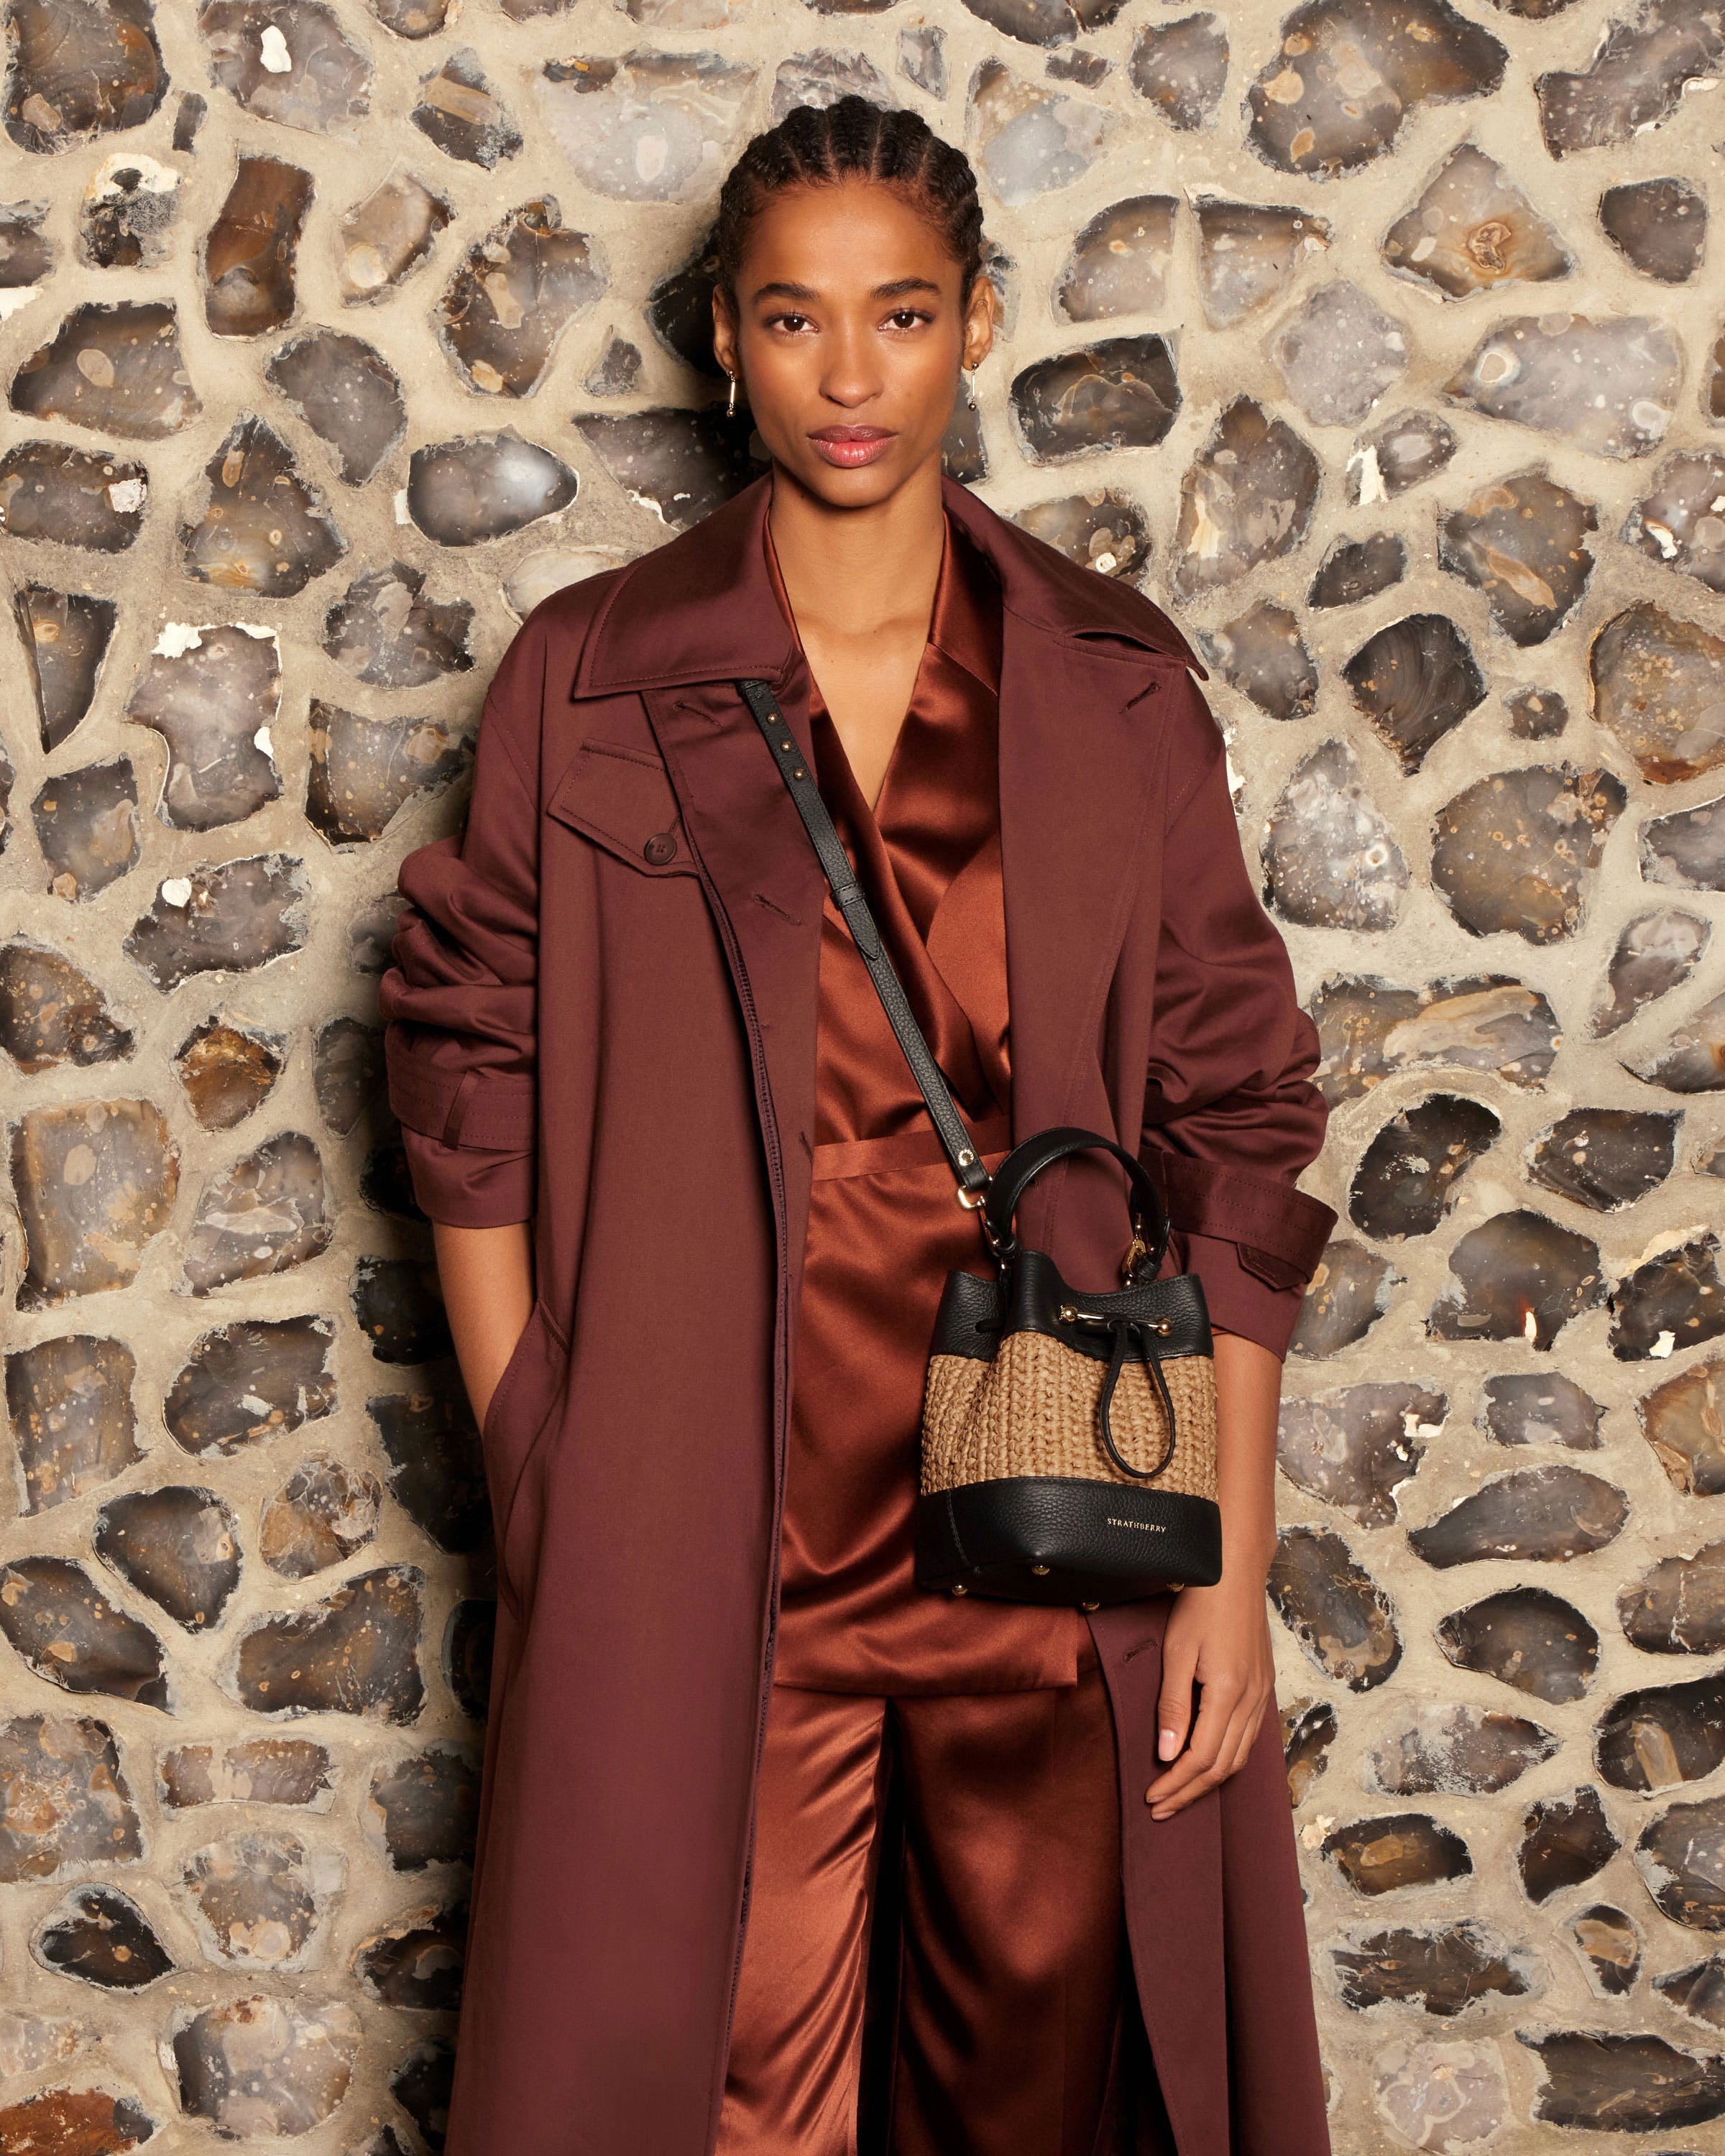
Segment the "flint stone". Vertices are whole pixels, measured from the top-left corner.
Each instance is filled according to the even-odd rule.
[[[1599,1426],[1604,1409],[1576,1383],[1561,1373],[1516,1373],[1497,1375],[1486,1379],[1479,1421],[1499,1443],[1510,1445],[1553,1443],[1577,1450],[1596,1450],[1603,1445]]]
[[[117,1340],[74,1334],[47,1340],[5,1357],[6,1411],[23,1475],[26,1513],[42,1513],[115,1480],[141,1456],[131,1394],[136,1367],[132,1350]]]
[[[285,1066],[281,1040],[245,1033],[238,1028],[211,1019],[188,1036],[176,1055],[176,1065],[193,1112],[203,1128],[214,1132],[232,1128],[254,1111],[271,1092]]]
[[[1529,1719],[1463,1705],[1421,1707],[1410,1722],[1381,1738],[1366,1758],[1367,1787],[1394,1795],[1497,1794],[1557,1752],[1561,1739]]]
[[[1393,926],[1410,879],[1407,864],[1386,820],[1366,792],[1353,752],[1344,741],[1321,742],[1296,766],[1267,819],[1263,851],[1267,897],[1284,917],[1306,924],[1374,931]]]
[[[1725,1538],[1705,1544],[1691,1556],[1671,1555],[1660,1558],[1640,1580],[1620,1589],[1616,1608],[1624,1632],[1633,1645],[1648,1652],[1707,1654],[1725,1652]]]
[[[1517,1587],[1490,1596],[1445,1617],[1436,1629],[1437,1643],[1446,1658],[1456,1666],[1490,1676],[1519,1691],[1552,1703],[1563,1703],[1583,1697],[1599,1666],[1599,1635],[1580,1610],[1542,1588]]]
[[[1538,2054],[1548,2077],[1534,2101],[1533,2117],[1538,2122],[1600,2130],[1644,2132],[1693,2125],[1725,2115],[1725,2056],[1702,2056],[1681,2050],[1655,2035],[1579,2031],[1535,2035],[1518,2030],[1517,2040]]]
[[[1230,328],[1282,295],[1311,256],[1325,251],[1331,241],[1331,224],[1303,208],[1289,205],[1262,205],[1200,198],[1196,205],[1199,244],[1199,290],[1204,313],[1212,328]]]
[[[1239,397],[1223,411],[1183,481],[1176,543],[1175,588],[1184,598],[1237,580],[1263,563],[1288,553],[1303,541],[1317,496],[1319,467],[1312,451],[1285,422],[1272,419],[1254,399]]]
[[[1362,1338],[1387,1311],[1399,1276],[1387,1259],[1350,1238],[1337,1238],[1327,1245],[1307,1290],[1290,1344],[1290,1353],[1303,1357],[1322,1359]]]
[[[1624,1694],[1602,1715],[1596,1730],[1595,1749],[1599,1774],[1609,1784],[1644,1795],[1708,1776],[1725,1760],[1725,1671],[1682,1683],[1645,1688]]]
[[[1653,1256],[1614,1285],[1608,1301],[1614,1316],[1609,1337],[1613,1354],[1623,1360],[1661,1356],[1717,1337],[1725,1329],[1725,1286],[1717,1272],[1718,1238],[1710,1229]]]
[[[1425,1814],[1408,1813],[1358,1820],[1332,1830],[1322,1843],[1322,1853],[1335,1862],[1343,1878],[1357,1892],[1369,1896],[1434,1884],[1471,1874],[1473,1866],[1465,1840]]]
[[[240,1579],[239,1537],[233,1511],[211,1491],[203,1488],[167,1486],[116,1496],[97,1517],[94,1543],[97,1555],[186,1630],[194,1631],[218,1624]]]
[[[1599,1873],[1620,1846],[1607,1820],[1598,1790],[1584,1784],[1567,1796],[1544,1800],[1532,1806],[1524,1819],[1524,1830],[1517,1860],[1525,1892],[1537,1905],[1563,1888],[1577,1885]]]
[[[1662,906],[1635,916],[1620,932],[1606,976],[1609,996],[1596,1005],[1590,1029],[1596,1039],[1606,1037],[1630,1022],[1642,1009],[1691,978],[1709,941],[1712,926],[1704,916],[1673,906]],[[1642,870],[1648,880],[1674,883],[1694,879],[1658,871],[1667,864],[1656,850],[1667,835],[1655,828],[1659,823],[1676,824],[1700,812],[1680,812],[1678,818],[1650,820],[1641,830]],[[1720,838],[1725,840],[1725,819],[1720,819]]]
[[[331,1850],[309,1858],[305,1846],[294,1834],[279,1830],[237,1833],[189,1853],[181,1868],[182,1885],[195,1913],[206,1953],[210,1958],[246,1969],[300,1969],[320,1922],[322,1902],[341,1887],[343,1861]]]
[[[45,781],[31,807],[38,838],[49,875],[49,889],[55,896],[76,903],[88,902],[126,874],[136,865],[141,852],[136,775],[129,758],[118,757],[110,762],[64,773]]]
[[[347,1713],[393,1723],[407,1723],[417,1717],[424,1697],[417,1650],[424,1576],[413,1566],[393,1566],[353,1576],[324,1599],[295,1612],[258,1620],[240,1639],[229,1686],[241,1704],[259,1712],[290,1716],[322,1711]]]
[[[1278,721],[1307,716],[1316,706],[1318,672],[1301,634],[1296,617],[1288,609],[1264,600],[1221,629],[1203,636],[1206,655],[1219,666],[1229,683]]]
[[[177,1188],[179,1154],[159,1108],[146,1100],[81,1102],[29,1110],[13,1127],[12,1162],[14,1189],[27,1250],[17,1301],[21,1310],[51,1306],[83,1295],[127,1286],[136,1275],[151,1241],[166,1229]]]
[[[335,1771],[328,1748],[311,1740],[268,1735],[218,1745],[211,1743],[182,1744],[162,1752],[157,1759],[158,1801],[172,1810],[222,1803],[271,1804],[305,1806],[319,1812],[327,1810],[335,1792]]]
[[[480,1793],[479,1761],[469,1749],[439,1743],[374,1773],[366,1798],[367,1822],[394,1870],[411,1873],[434,1864],[466,1864],[471,1861],[475,1844]]]
[[[265,1502],[260,1523],[259,1553],[271,1568],[287,1578],[301,1578],[346,1560],[375,1537],[382,1498],[382,1484],[373,1474],[327,1455],[316,1455],[300,1463],[283,1486]]]
[[[81,1566],[61,1557],[26,1555],[0,1568],[0,1631],[35,1674],[72,1693],[102,1693],[169,1712],[170,1697],[161,1642],[152,1630],[109,1602]]]
[[[1707,1496],[1725,1493],[1725,1359],[1715,1358],[1692,1367],[1645,1394],[1636,1405],[1642,1432],[1674,1487],[1686,1496]]]
[[[163,1416],[170,1434],[187,1451],[196,1455],[232,1454],[240,1448],[299,1428],[304,1422],[331,1414],[336,1401],[336,1383],[328,1363],[334,1332],[329,1318],[313,1316],[280,1320],[245,1320],[203,1334],[167,1394]]]
[[[1405,1383],[1358,1384],[1286,1401],[1281,1410],[1277,1455],[1281,1470],[1297,1486],[1344,1511],[1361,1526],[1385,1526],[1397,1518],[1396,1491],[1417,1473],[1427,1438],[1439,1434],[1448,1411],[1445,1394]]]
[[[1418,2005],[1436,2018],[1452,2018],[1494,1995],[1506,1998],[1537,1997],[1545,1988],[1546,1974],[1536,1954],[1474,1920],[1440,1927],[1379,1929],[1359,1927],[1327,1948],[1332,1979],[1346,2006],[1363,2012],[1384,2004]]]
[[[256,1995],[204,2008],[180,2020],[171,2037],[169,2056],[177,2070],[181,2104],[187,2116],[206,2121],[226,2138],[295,2135],[309,2132],[332,2112],[347,2092],[360,2050],[362,2023],[348,2003]]]
[[[1569,1928],[1594,1989],[1604,1997],[1620,1997],[1632,1989],[1641,1964],[1644,1941],[1633,1920],[1620,1909],[1599,1903],[1580,1912],[1571,1921]]]
[[[1614,1485],[1566,1464],[1516,1469],[1489,1481],[1422,1529],[1409,1531],[1409,1542],[1423,1560],[1441,1568],[1488,1558],[1511,1558],[1526,1562],[1565,1562],[1605,1546],[1620,1532],[1628,1516],[1628,1502]]]
[[[1363,1155],[1350,1188],[1348,1214],[1356,1224],[1378,1240],[1399,1240],[1432,1233],[1442,1222],[1459,1178],[1495,1144],[1502,1127],[1499,1118],[1481,1103],[1455,1095],[1436,1093],[1395,1115],[1378,1130]]]
[[[8,1794],[0,1817],[0,1884],[49,1880],[69,1866],[135,1861],[143,1856],[140,1824],[111,1731],[98,1719],[66,1713],[20,1716],[0,1726],[0,1784]]]
[[[1334,1707],[1327,1702],[1291,1702],[1281,1709],[1281,1722],[1285,1764],[1291,1805],[1296,1809],[1311,1795],[1313,1788],[1327,1769],[1327,1753],[1339,1730]]]
[[[1280,51],[1266,64],[1249,91],[1250,146],[1276,169],[1330,178],[1381,157],[1393,146],[1406,117],[1425,103],[1443,103],[1496,91],[1502,79],[1507,57],[1504,45],[1440,0],[1313,0],[1284,19]]]
[[[1387,1681],[1402,1655],[1392,1606],[1382,1589],[1355,1561],[1342,1537],[1317,1527],[1296,1527],[1282,1530],[1268,1578],[1271,1603],[1314,1666],[1355,1691],[1366,1691]]]
[[[1430,749],[1486,699],[1486,682],[1466,638],[1446,616],[1425,613],[1409,616],[1379,630],[1347,662],[1343,670],[1357,706],[1399,758],[1404,773],[1417,773]]]
[[[1565,439],[1579,449],[1615,459],[1638,458],[1659,445],[1671,421],[1681,379],[1681,357],[1670,331],[1660,321],[1640,315],[1596,322],[1581,316],[1560,314],[1513,318],[1493,328],[1446,387],[1446,395],[1485,414]]]
[[[175,1964],[144,1912],[131,1898],[110,1886],[91,1885],[73,1889],[63,1903],[42,1922],[30,1941],[32,1955],[46,1969],[108,1991],[131,1991],[144,1989],[169,1972]],[[23,2146],[0,2138],[0,2146]]]

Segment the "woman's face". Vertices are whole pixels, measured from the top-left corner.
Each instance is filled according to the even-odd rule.
[[[856,507],[885,500],[938,451],[952,413],[961,367],[977,364],[992,341],[993,293],[986,276],[977,277],[968,310],[959,311],[960,269],[931,223],[896,187],[862,178],[787,188],[772,196],[752,223],[737,282],[737,319],[731,321],[722,290],[714,291],[715,347],[721,363],[737,374],[756,428],[772,457],[819,497],[837,506]]]

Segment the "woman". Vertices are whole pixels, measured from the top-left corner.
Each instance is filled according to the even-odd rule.
[[[906,2156],[1321,2156],[1327,2143],[1265,1610],[1280,1360],[1334,1212],[1292,1186],[1323,1138],[1315,1033],[1243,865],[1221,747],[1185,642],[1149,602],[1019,531],[940,470],[958,377],[988,352],[994,313],[970,167],[915,116],[850,98],[792,114],[748,146],[721,194],[714,345],[772,458],[771,470],[668,545],[542,601],[510,644],[484,706],[466,831],[408,856],[394,965],[382,983],[391,1086],[483,1442],[496,1528],[500,1607],[449,2147],[451,2156],[845,2156],[860,2147]],[[909,1542],[922,1368],[944,1273],[987,1255],[788,795],[737,686],[768,678],[863,879],[916,1012],[990,1167],[1029,1132],[1075,1122],[1132,1145],[1158,1176],[1175,1229],[1162,1270],[1200,1274],[1214,1324],[1225,1568],[1219,1584],[1086,1613],[918,1590]],[[1119,1180],[1087,1156],[1032,1186],[1019,1226],[1076,1284],[1108,1285],[1125,1240]]]

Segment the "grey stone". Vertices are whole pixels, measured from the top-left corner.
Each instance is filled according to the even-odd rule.
[[[1339,278],[1320,287],[1282,329],[1271,348],[1289,393],[1313,425],[1357,424],[1405,371],[1409,358],[1405,325],[1378,307],[1360,287]]]
[[[1447,386],[1447,394],[1487,415],[1563,438],[1578,449],[1618,459],[1640,456],[1660,445],[1672,415],[1681,379],[1681,359],[1671,333],[1661,322],[1641,315],[1596,321],[1579,315],[1558,314],[1509,319],[1493,328]]]
[[[1201,197],[1196,203],[1199,245],[1199,289],[1205,316],[1214,328],[1231,328],[1281,295],[1290,286],[1307,259],[1329,247],[1332,231],[1328,222],[1300,206],[1241,203]]]
[[[1418,201],[1389,231],[1381,249],[1385,262],[1399,274],[1427,282],[1447,298],[1460,298],[1512,283],[1539,283],[1569,275],[1574,264],[1557,230],[1538,213],[1512,175],[1468,141],[1454,149]]]
[[[1598,1669],[1599,1645],[1598,1634],[1580,1611],[1546,1589],[1523,1586],[1507,1589],[1445,1616],[1436,1629],[1436,1640],[1444,1655],[1455,1666],[1492,1676],[1518,1691],[1555,1705],[1583,1697]]]
[[[1379,1240],[1397,1240],[1432,1233],[1445,1218],[1458,1178],[1494,1144],[1502,1126],[1497,1116],[1482,1104],[1456,1095],[1434,1094],[1386,1122],[1364,1151],[1350,1188],[1348,1214],[1358,1226]]]
[[[1249,92],[1250,144],[1277,169],[1329,177],[1368,162],[1390,149],[1407,116],[1422,105],[1491,93],[1502,82],[1507,55],[1503,45],[1441,0],[1312,0],[1284,19],[1280,51],[1266,63]]]
[[[1621,1532],[1628,1516],[1628,1502],[1615,1485],[1566,1464],[1517,1469],[1490,1480],[1424,1527],[1410,1531],[1408,1542],[1426,1563],[1442,1568],[1489,1558],[1509,1558],[1522,1562],[1563,1562],[1606,1546]]]
[[[1352,749],[1341,739],[1322,743],[1297,763],[1266,820],[1263,851],[1267,895],[1284,917],[1309,925],[1378,932],[1393,927],[1410,880],[1408,865],[1387,821],[1368,793]]]

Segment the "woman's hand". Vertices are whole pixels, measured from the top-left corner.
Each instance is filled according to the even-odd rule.
[[[1168,1764],[1145,1792],[1153,1819],[1164,1820],[1214,1788],[1245,1764],[1273,1697],[1274,1672],[1265,1589],[1276,1543],[1274,1481],[1281,1365],[1280,1358],[1255,1340],[1216,1328],[1214,1336],[1218,1419],[1218,1501],[1222,1514],[1223,1576],[1214,1586],[1189,1585],[1174,1600],[1164,1635],[1158,1714],[1158,1757]],[[1199,1693],[1194,1718],[1194,1685]]]
[[[1273,1691],[1273,1668],[1262,1568],[1246,1564],[1229,1571],[1214,1587],[1188,1586],[1175,1599],[1164,1636],[1162,1688],[1158,1705],[1158,1756],[1173,1763],[1150,1784],[1146,1794],[1154,1819],[1166,1819],[1222,1782],[1243,1765],[1257,1736]],[[1194,1720],[1193,1695],[1194,1681],[1202,1689]]]

